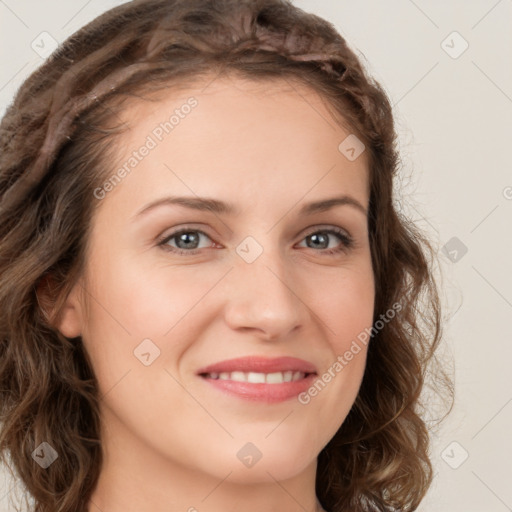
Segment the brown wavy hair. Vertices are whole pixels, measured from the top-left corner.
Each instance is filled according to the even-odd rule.
[[[0,452],[3,462],[17,475],[34,501],[36,512],[73,512],[85,510],[102,468],[98,385],[80,337],[69,340],[53,327],[63,302],[82,271],[93,211],[98,202],[93,199],[93,190],[104,183],[119,135],[125,130],[116,113],[155,92],[186,86],[198,79],[228,74],[255,81],[285,80],[310,87],[318,93],[336,120],[364,141],[369,160],[370,190],[368,225],[376,287],[374,322],[395,303],[402,304],[394,319],[373,335],[368,350],[366,371],[355,404],[335,435],[319,454],[316,487],[318,499],[328,512],[415,510],[428,490],[432,477],[427,422],[422,416],[421,394],[427,374],[437,367],[435,351],[441,339],[441,307],[431,259],[436,255],[428,238],[395,208],[393,182],[400,169],[392,107],[383,88],[369,76],[360,61],[331,23],[297,8],[287,0],[136,0],[109,10],[71,36],[22,84],[0,123]],[[59,459],[44,470],[31,454],[44,440],[56,450]],[[38,301],[42,289],[50,299],[51,311]]]

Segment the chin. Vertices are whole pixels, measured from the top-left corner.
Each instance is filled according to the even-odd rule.
[[[264,462],[262,457],[253,467],[248,468],[240,464],[230,468],[231,473],[228,479],[231,483],[244,484],[257,484],[268,483],[275,484],[275,481],[285,481],[291,479],[305,470],[309,463],[305,463],[304,466],[298,466],[289,461],[278,460],[274,457],[270,457]],[[308,462],[310,463],[316,462],[316,459]]]
[[[229,478],[230,482],[243,484],[268,482],[275,483],[275,480],[282,481],[292,478],[306,470],[312,464],[316,464],[317,453],[312,450],[305,451],[303,446],[276,444],[268,441],[260,443],[254,442],[254,446],[248,443],[238,444],[235,450],[230,450],[221,455],[224,459],[223,470],[226,470],[223,477],[231,471]],[[225,453],[234,453],[234,458],[225,457]]]

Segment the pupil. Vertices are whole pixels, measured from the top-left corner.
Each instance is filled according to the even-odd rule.
[[[191,241],[188,239],[192,239],[192,246],[193,244],[195,249],[195,247],[194,243],[197,244],[197,237],[198,236],[194,235],[191,236],[191,232],[187,232],[180,235],[178,239],[181,242],[185,242],[185,244],[186,244]],[[185,245],[185,249],[186,248],[190,248],[190,243],[189,245]]]
[[[325,242],[327,238],[325,234],[313,234],[315,235],[311,235],[310,238],[311,240],[316,241],[318,242],[320,238],[323,238],[324,240],[324,244],[322,245],[325,245]],[[320,241],[320,244],[322,244],[322,241]],[[324,248],[327,246],[323,247]]]

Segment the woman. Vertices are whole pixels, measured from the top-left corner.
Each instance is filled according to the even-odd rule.
[[[399,166],[391,106],[381,87],[367,75],[357,58],[331,24],[282,0],[137,0],[108,11],[68,39],[21,87],[0,125],[0,257],[2,451],[34,499],[36,511],[199,510],[371,511],[416,510],[432,480],[427,431],[419,403],[425,373],[440,339],[439,298],[427,255],[431,249],[427,238],[394,210],[392,185]]]

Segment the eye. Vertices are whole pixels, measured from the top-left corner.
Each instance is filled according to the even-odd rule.
[[[184,228],[167,236],[158,242],[158,246],[162,247],[165,250],[178,253],[179,254],[196,254],[200,250],[199,246],[201,238],[204,237],[210,240],[212,239],[204,232],[196,229]],[[168,244],[175,239],[177,247]]]
[[[328,228],[310,232],[304,239],[307,244],[308,239],[311,243],[306,245],[311,248],[319,248],[324,254],[333,255],[342,252],[346,252],[353,247],[353,240],[351,236],[343,230],[336,228]],[[337,238],[341,243],[334,247],[330,246],[330,242],[333,238]]]

